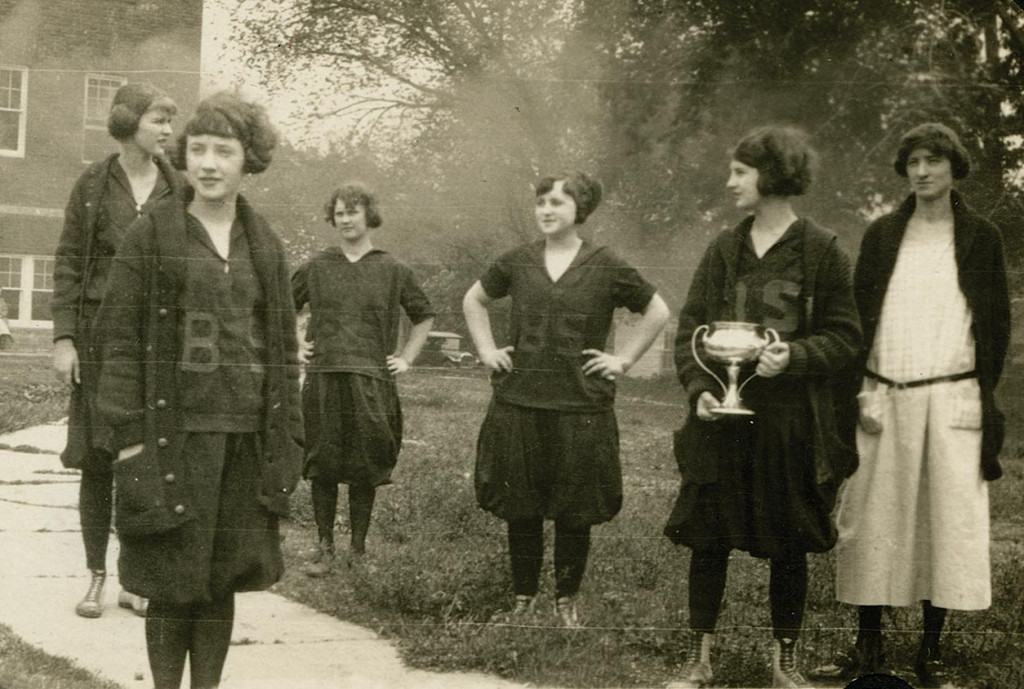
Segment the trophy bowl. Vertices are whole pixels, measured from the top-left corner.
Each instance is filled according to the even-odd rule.
[[[781,340],[778,333],[773,329],[754,323],[727,321],[717,321],[707,325],[701,325],[694,331],[691,341],[692,352],[697,363],[721,385],[725,394],[721,404],[710,411],[717,414],[736,415],[751,415],[755,413],[742,403],[741,393],[744,386],[755,377],[756,373],[747,378],[741,385],[738,381],[741,364],[755,361],[766,347]],[[711,360],[726,365],[727,384],[704,363],[698,352],[698,341],[702,346],[705,353]]]

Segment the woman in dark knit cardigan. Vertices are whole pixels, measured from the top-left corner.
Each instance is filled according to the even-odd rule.
[[[836,592],[839,601],[859,606],[859,629],[855,647],[814,673],[835,680],[885,670],[881,633],[882,607],[922,604],[924,630],[915,665],[920,687],[944,686],[948,673],[938,648],[947,609],[980,610],[990,606],[988,482],[1002,475],[997,457],[1003,440],[1003,416],[995,406],[994,391],[1000,377],[1010,338],[1010,305],[999,230],[971,209],[952,186],[969,173],[970,160],[956,133],[943,125],[931,122],[908,131],[901,141],[895,161],[896,172],[910,181],[912,193],[897,210],[875,221],[865,232],[855,272],[855,295],[866,335],[856,371],[861,375],[859,424],[854,424],[860,465],[845,486],[837,515]]]
[[[102,597],[106,574],[106,559],[113,508],[113,479],[110,466],[111,455],[92,446],[91,410],[100,371],[97,362],[103,333],[92,325],[102,297],[113,256],[130,224],[157,202],[180,191],[181,181],[163,154],[173,135],[170,123],[178,108],[165,93],[148,84],[128,83],[115,92],[108,120],[108,132],[118,143],[119,152],[89,166],[76,183],[66,206],[63,229],[56,252],[52,306],[54,329],[53,365],[58,379],[71,387],[67,445],[60,458],[65,467],[81,469],[79,510],[90,585],[83,599],[76,605],[76,614],[92,619],[102,615]],[[144,616],[146,600],[122,590],[118,602]]]
[[[710,647],[723,595],[730,550],[738,549],[771,561],[770,600],[774,634],[773,687],[802,687],[807,685],[796,666],[795,643],[800,632],[807,588],[806,552],[825,552],[834,545],[835,532],[830,519],[835,493],[851,458],[838,439],[829,377],[851,363],[860,343],[860,330],[853,298],[849,263],[831,233],[794,213],[789,199],[809,186],[813,153],[799,129],[764,126],[747,134],[734,149],[727,186],[739,209],[752,213],[736,227],[717,236],[703,257],[681,313],[676,344],[676,365],[690,404],[690,414],[676,439],[676,453],[682,475],[680,495],[664,532],[673,540],[692,549],[689,582],[690,632],[682,678],[671,687],[702,687],[712,683]],[[722,389],[691,355],[691,337],[698,326],[716,321],[745,321],[776,329],[782,341],[769,345],[757,360],[756,377],[744,389],[744,402],[757,413],[753,416],[718,416],[713,410]]]
[[[120,574],[127,587],[151,598],[145,636],[156,689],[178,688],[188,657],[192,687],[215,687],[219,683],[231,636],[235,592],[266,589],[281,577],[283,566],[278,525],[300,473],[302,432],[296,352],[295,319],[283,246],[261,217],[238,195],[244,174],[260,172],[268,166],[277,139],[262,109],[224,93],[204,100],[186,126],[178,150],[193,188],[159,205],[133,225],[115,259],[97,322],[107,334],[97,404],[103,446],[115,455],[116,523],[122,542]]]

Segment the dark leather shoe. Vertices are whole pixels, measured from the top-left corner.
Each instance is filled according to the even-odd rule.
[[[848,681],[867,674],[890,674],[886,664],[886,659],[882,649],[881,638],[877,640],[858,644],[845,651],[839,653],[831,662],[813,669],[807,674],[810,678],[818,680],[835,680]]]
[[[915,664],[915,671],[921,688],[933,689],[944,686],[951,681],[948,668],[940,656],[937,650],[922,647],[919,652]]]

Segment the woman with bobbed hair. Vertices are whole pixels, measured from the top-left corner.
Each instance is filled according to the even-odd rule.
[[[324,210],[340,241],[324,249],[297,269],[291,280],[296,309],[310,306],[310,321],[301,358],[309,364],[302,392],[307,443],[303,475],[310,480],[314,517],[319,535],[315,559],[304,570],[309,577],[327,576],[334,564],[334,530],[340,482],[348,485],[350,528],[350,565],[363,557],[377,487],[389,484],[402,444],[403,421],[395,378],[411,369],[431,330],[434,312],[412,269],[373,245],[370,230],[383,224],[375,195],[361,183],[343,184],[329,196]],[[413,325],[400,352],[397,348],[403,311]]]
[[[688,586],[690,625],[683,670],[673,689],[709,686],[713,681],[711,645],[723,597],[731,550],[741,550],[770,561],[769,595],[773,633],[772,687],[807,687],[797,664],[795,646],[801,629],[808,582],[806,553],[828,551],[836,540],[830,514],[838,486],[848,472],[853,453],[839,442],[830,378],[851,364],[860,342],[860,329],[852,292],[850,266],[833,233],[794,213],[791,197],[805,192],[811,180],[815,154],[803,132],[792,127],[764,126],[747,133],[733,150],[726,187],[747,218],[712,240],[696,272],[679,319],[675,358],[678,374],[691,408],[683,428],[675,436],[675,452],[682,478],[680,492],[665,529],[666,537],[691,549]],[[698,326],[723,320],[751,323],[776,331],[780,339],[764,348],[752,370],[758,374],[743,389],[743,402],[755,415],[728,415],[719,411],[720,384],[695,360],[691,339]]]
[[[128,83],[115,92],[108,118],[108,132],[118,143],[118,152],[90,166],[76,182],[65,211],[63,230],[57,247],[51,308],[54,325],[53,367],[59,380],[71,387],[67,445],[60,458],[65,467],[81,469],[79,508],[90,586],[75,610],[78,615],[92,619],[102,615],[102,598],[106,574],[106,556],[112,516],[112,490],[111,455],[93,446],[90,417],[99,369],[96,362],[104,333],[92,325],[104,292],[111,261],[129,225],[155,203],[177,192],[182,183],[164,156],[172,137],[171,118],[178,112],[175,104],[164,92],[146,83]],[[147,602],[139,597],[122,590],[118,602],[144,616]]]
[[[653,286],[611,250],[579,237],[579,227],[601,202],[601,185],[581,172],[557,177],[545,177],[536,184],[535,219],[543,238],[512,250],[499,257],[465,295],[463,305],[467,324],[483,364],[492,370],[493,397],[479,434],[475,480],[478,505],[507,522],[515,604],[513,616],[532,611],[543,557],[543,521],[555,520],[555,609],[564,626],[578,626],[576,599],[588,557],[591,526],[611,520],[621,508],[622,484],[617,425],[614,412],[615,379],[635,364],[661,331],[670,314]],[[617,306],[643,314],[630,341],[614,353],[604,351]],[[487,305],[507,295],[511,300],[511,344],[499,348],[494,341]]]
[[[108,288],[96,321],[106,334],[96,407],[99,444],[115,456],[116,522],[122,544],[119,566],[124,585],[150,598],[145,637],[155,689],[172,689],[180,686],[185,660],[189,660],[192,687],[217,687],[230,644],[236,592],[266,589],[280,578],[283,568],[278,521],[285,513],[301,469],[302,425],[298,394],[297,340],[287,265],[281,241],[239,193],[246,173],[266,169],[277,138],[262,108],[227,93],[204,99],[184,129],[178,153],[192,186],[150,209],[131,227],[111,267]]]
[[[968,206],[953,184],[970,172],[970,158],[956,133],[945,125],[927,122],[904,133],[895,158],[895,172],[909,182],[911,194],[897,209],[873,222],[865,233],[855,271],[855,296],[866,336],[854,369],[861,378],[856,401],[850,396],[860,466],[845,485],[837,514],[836,593],[838,600],[858,607],[858,632],[854,646],[814,673],[832,681],[886,670],[882,633],[882,607],[922,604],[923,631],[914,667],[921,687],[947,686],[950,677],[938,644],[948,610],[982,610],[991,604],[988,482],[1002,476],[998,456],[1004,437],[1004,422],[994,397],[1010,341],[1010,305],[1000,230]]]

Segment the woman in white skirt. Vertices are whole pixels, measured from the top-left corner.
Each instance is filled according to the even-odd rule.
[[[914,667],[921,687],[941,686],[948,674],[940,655],[939,640],[948,609],[981,610],[991,605],[988,482],[1002,475],[997,458],[1005,426],[993,399],[1010,338],[1010,311],[1001,237],[997,228],[970,209],[952,185],[970,171],[969,156],[955,133],[943,124],[927,123],[910,130],[902,138],[894,165],[898,174],[909,179],[912,193],[898,209],[874,222],[865,233],[855,272],[855,294],[864,332],[856,441],[861,463],[844,488],[838,512],[837,599],[859,607],[858,635],[854,648],[812,673],[819,678],[843,679],[886,670],[881,631],[882,606],[907,606],[922,602],[923,634]]]

